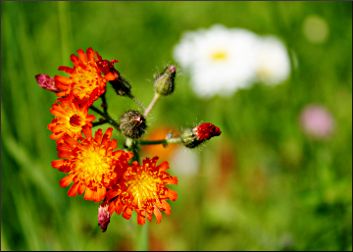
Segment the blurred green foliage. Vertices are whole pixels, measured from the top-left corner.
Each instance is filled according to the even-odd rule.
[[[346,2],[145,2],[65,2],[33,2],[1,1],[1,12],[1,244],[1,250],[134,250],[136,235],[141,228],[134,219],[128,221],[114,214],[107,232],[103,233],[96,227],[97,204],[86,202],[81,197],[69,198],[57,182],[64,175],[51,168],[50,161],[57,159],[55,142],[49,139],[47,125],[52,119],[49,109],[56,96],[39,88],[33,78],[37,73],[58,74],[57,67],[61,65],[72,66],[68,56],[78,49],[92,47],[105,58],[119,60],[116,66],[133,87],[133,93],[146,106],[153,95],[153,75],[173,61],[172,50],[185,31],[208,27],[216,23],[229,27],[245,28],[264,35],[273,34],[282,39],[298,63],[289,80],[277,86],[270,87],[259,84],[237,92],[229,98],[215,97],[206,101],[196,97],[191,90],[188,77],[182,70],[177,73],[175,94],[161,99],[153,111],[149,123],[150,129],[165,124],[181,129],[202,121],[211,121],[222,129],[222,134],[195,151],[200,157],[201,162],[199,174],[194,177],[179,177],[179,185],[172,188],[178,191],[179,199],[172,203],[172,215],[164,216],[161,224],[157,225],[154,220],[150,227],[150,250],[352,250],[352,2]],[[298,119],[300,111],[307,103],[318,103],[327,107],[335,121],[335,131],[331,139],[315,140],[302,133]],[[317,15],[326,20],[329,30],[328,38],[323,44],[313,44],[303,35],[303,22],[308,15]],[[110,88],[107,95],[110,113],[116,118],[128,108],[138,108],[129,98],[116,97]]]

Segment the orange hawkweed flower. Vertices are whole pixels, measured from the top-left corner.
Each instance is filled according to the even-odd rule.
[[[56,94],[60,97],[65,96],[72,93],[77,101],[88,101],[88,106],[92,105],[95,100],[105,92],[106,84],[107,82],[118,78],[118,72],[111,66],[117,61],[115,60],[109,61],[103,60],[101,56],[91,48],[87,48],[86,53],[81,49],[77,50],[78,56],[72,54],[70,58],[74,65],[73,68],[61,66],[58,69],[67,73],[71,76],[67,77],[59,76],[54,76],[55,82],[55,86],[60,90]],[[108,63],[109,67],[102,67],[102,62]]]
[[[52,166],[57,169],[68,174],[67,176],[60,180],[60,186],[66,187],[73,183],[68,192],[69,197],[84,193],[84,199],[98,202],[104,199],[107,189],[117,182],[119,178],[128,167],[128,162],[132,155],[131,153],[121,150],[114,150],[117,146],[117,140],[110,140],[113,128],[108,128],[103,136],[101,128],[96,132],[94,137],[92,137],[92,131],[90,127],[84,127],[83,132],[86,138],[82,137],[78,139],[65,135],[57,145],[59,160],[52,161]]]
[[[81,136],[82,128],[85,126],[92,127],[92,122],[96,117],[93,115],[88,115],[88,106],[81,106],[73,101],[72,96],[69,96],[64,98],[59,98],[52,106],[50,111],[55,117],[52,121],[48,126],[48,128],[52,133],[50,136],[51,139],[56,140],[60,139],[66,134],[76,139]]]
[[[156,164],[158,157],[151,158],[144,159],[142,165],[140,165],[135,161],[125,172],[123,176],[123,181],[120,182],[117,188],[109,191],[105,202],[109,205],[108,209],[111,215],[114,211],[118,214],[122,214],[125,219],[130,219],[133,211],[136,211],[138,224],[144,225],[146,217],[150,222],[154,213],[159,224],[162,218],[161,210],[162,211],[169,215],[171,211],[171,207],[167,202],[167,200],[177,200],[177,193],[165,187],[169,184],[177,184],[177,177],[170,176],[166,171],[169,167],[168,162],[163,162],[157,166]]]

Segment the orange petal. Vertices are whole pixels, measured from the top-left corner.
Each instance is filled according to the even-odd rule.
[[[168,169],[169,169],[169,165],[167,161],[165,161],[161,163],[157,168],[159,168],[160,171],[164,171]]]
[[[104,187],[100,188],[98,188],[96,193],[95,194],[95,200],[93,201],[98,202],[102,200],[103,200],[106,194],[106,188]]]
[[[125,219],[130,219],[132,214],[132,210],[130,208],[126,208],[122,215]]]
[[[118,74],[110,72],[108,73],[103,77],[108,81],[111,81],[117,79],[118,78]]]
[[[78,56],[82,63],[83,62],[87,62],[87,58],[85,53],[82,49],[78,49],[80,50],[77,50]]]
[[[55,160],[51,162],[52,167],[55,168],[59,168],[65,164],[64,160],[60,159],[61,160]]]
[[[80,194],[80,195],[85,191],[86,187],[85,185],[81,184],[80,185],[78,189],[78,194]]]
[[[95,53],[93,49],[92,48],[88,48],[86,51],[88,59],[88,61],[94,60],[94,57]]]
[[[168,216],[171,212],[171,206],[164,200],[161,202],[162,208],[165,212]]]
[[[160,223],[161,219],[162,219],[162,215],[159,209],[157,208],[159,207],[154,206],[154,211],[153,209],[154,215],[155,215],[157,220],[157,224]]]
[[[71,60],[75,66],[79,66],[80,62],[79,58],[75,55],[73,53],[70,57]]]
[[[73,180],[74,175],[73,177],[73,175],[69,175],[61,179],[59,183],[61,187],[67,187]]]
[[[58,70],[63,71],[69,74],[72,74],[74,72],[74,68],[72,68],[65,66],[60,66],[59,65]]]
[[[168,190],[167,195],[168,198],[173,201],[177,199],[178,195],[176,194],[178,193],[172,190]]]
[[[139,225],[144,225],[145,223],[145,217],[140,215],[139,213],[137,216],[137,220]]]
[[[94,193],[91,189],[87,188],[86,188],[84,196],[85,201],[86,200],[93,200],[93,195]]]
[[[68,191],[68,196],[72,197],[77,195],[78,189],[78,183],[74,183]]]
[[[60,84],[70,84],[72,83],[71,79],[63,76],[58,76],[57,74],[54,78],[56,86],[58,86]]]

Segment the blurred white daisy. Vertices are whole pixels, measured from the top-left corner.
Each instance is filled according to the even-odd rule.
[[[193,85],[193,89],[197,95],[204,97],[211,96],[217,94],[225,96],[230,95],[239,88],[247,86],[253,81],[256,68],[256,53],[254,49],[258,40],[257,36],[253,33],[244,29],[229,29],[219,25],[215,25],[208,29],[203,29],[192,32],[185,33],[180,42],[174,49],[174,57],[181,67],[189,71]]]
[[[277,84],[287,79],[289,75],[290,71],[290,60],[288,55],[287,50],[283,43],[275,37],[270,36],[259,38],[257,48],[253,48],[257,53],[257,63],[256,74],[257,80],[263,82],[267,84]]]

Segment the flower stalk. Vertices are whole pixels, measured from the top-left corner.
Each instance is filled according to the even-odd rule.
[[[161,96],[157,93],[155,93],[150,103],[146,109],[145,108],[144,114],[143,114],[145,118],[146,118],[148,114],[149,114],[156,103],[160,97]]]

